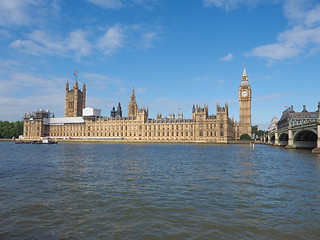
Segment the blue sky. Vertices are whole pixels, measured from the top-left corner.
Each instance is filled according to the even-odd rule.
[[[244,62],[252,90],[252,122],[265,129],[274,115],[279,119],[286,106],[293,105],[296,111],[301,111],[304,103],[309,111],[315,111],[319,100],[320,70],[320,2],[313,0],[104,0],[70,0],[66,1],[20,0],[0,0],[0,120],[21,120],[25,112],[30,112],[36,109],[50,109],[57,117],[64,115],[64,92],[66,81],[74,84],[73,72],[77,69],[80,86],[85,82],[87,86],[87,106],[101,108],[103,116],[109,116],[111,108],[120,101],[126,114],[133,84],[135,88],[138,106],[149,106],[149,117],[154,118],[158,112],[164,116],[172,113],[183,112],[185,118],[190,118],[193,104],[209,104],[209,114],[216,114],[216,104],[229,104],[229,116],[239,120],[238,93]]]

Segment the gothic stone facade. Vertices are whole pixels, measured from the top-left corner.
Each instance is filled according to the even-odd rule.
[[[197,106],[193,106],[191,119],[184,119],[182,114],[176,118],[173,114],[168,118],[158,114],[156,119],[152,119],[148,117],[149,112],[148,108],[143,107],[139,109],[135,97],[134,88],[132,91],[130,102],[128,108],[128,117],[118,116],[104,117],[95,115],[89,116],[79,116],[79,101],[85,108],[85,84],[82,92],[78,87],[77,81],[70,92],[68,82],[66,87],[65,112],[65,118],[56,118],[48,111],[42,110],[27,114],[25,114],[24,123],[24,138],[27,140],[38,140],[42,137],[48,137],[58,139],[101,140],[145,141],[158,142],[208,142],[225,143],[231,140],[238,139],[240,135],[240,130],[251,134],[251,128],[247,125],[251,124],[251,89],[246,85],[246,89],[250,97],[246,98],[240,91],[244,91],[240,86],[239,95],[239,102],[242,103],[244,98],[250,100],[250,105],[240,106],[240,123],[236,122],[228,117],[228,104],[223,107],[216,105],[216,115],[209,115],[208,106],[204,104],[204,107]]]
[[[247,76],[245,68],[244,69],[242,76],[242,80],[240,84],[238,93],[239,99],[239,135],[247,134],[250,136],[252,135],[251,122],[251,89],[250,85],[248,81],[248,76]]]
[[[192,119],[183,119],[165,118],[149,119],[147,109],[143,108],[139,109],[136,117],[111,118],[94,116],[84,117],[69,117],[66,122],[66,118],[52,118],[40,111],[26,115],[24,131],[26,140],[36,140],[42,137],[47,137],[59,139],[73,139],[96,140],[116,140],[139,141],[154,141],[169,142],[173,141],[182,142],[225,142],[234,139],[234,122],[228,118],[228,104],[223,107],[217,106],[217,115],[213,115],[209,116],[207,105],[202,108],[197,106],[192,114]]]

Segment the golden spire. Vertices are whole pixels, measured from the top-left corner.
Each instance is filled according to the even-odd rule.
[[[135,96],[134,89],[134,85],[133,85],[131,97],[131,101],[135,101]]]
[[[247,76],[245,66],[245,62],[244,64],[244,68],[242,76]]]

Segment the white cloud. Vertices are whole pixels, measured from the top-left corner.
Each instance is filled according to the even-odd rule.
[[[81,30],[77,30],[75,31],[70,33],[70,36],[67,38],[66,43],[66,48],[67,50],[71,50],[75,52],[77,56],[87,56],[91,53],[92,49],[92,45],[91,44],[87,39],[87,33]]]
[[[275,43],[277,44],[272,44],[260,46],[253,49],[249,54],[249,56],[254,56],[258,57],[265,58],[271,61],[273,60],[277,60],[288,59],[296,56],[301,53],[302,50],[296,48],[291,46],[286,43]]]
[[[33,0],[0,0],[0,25],[5,27],[16,26],[31,26],[36,23],[41,24],[49,19],[57,19],[59,16],[60,6],[59,8],[58,0],[49,1]]]
[[[320,4],[319,4],[309,11],[309,12],[306,16],[305,20],[305,24],[310,27],[314,26],[312,25],[320,24]]]
[[[161,39],[161,26],[157,25],[158,24],[153,25],[143,24],[132,24],[134,25],[129,25],[125,28],[129,36],[130,34],[130,42],[133,47],[141,49],[146,49],[151,48],[154,46],[154,42],[162,40]]]
[[[125,47],[144,48],[150,48],[153,46],[153,42],[160,40],[159,34],[155,31],[149,31],[141,26],[140,25],[124,26],[120,24],[116,24],[106,30],[103,36],[96,36],[91,32],[87,32],[80,29],[70,32],[67,37],[63,38],[62,36],[50,34],[44,31],[38,30],[34,31],[29,34],[27,39],[17,39],[9,45],[16,50],[24,53],[34,55],[51,55],[74,56],[78,59],[85,56],[89,56],[93,54],[98,54],[102,53],[105,55],[112,55],[116,53],[121,49]]]
[[[89,35],[90,34],[80,29],[69,33],[68,37],[64,39],[60,39],[57,37],[51,36],[45,32],[38,30],[33,32],[29,35],[29,39],[25,40],[18,39],[11,43],[10,47],[23,52],[27,54],[38,55],[68,55],[73,54],[78,57],[87,56],[91,54],[93,50],[93,45],[88,39]],[[119,25],[115,25],[107,30],[105,34],[97,39],[96,44],[97,48],[102,51],[106,55],[110,55],[116,53],[124,45],[124,41],[125,37],[123,28]]]
[[[0,70],[6,69],[10,69],[11,67],[18,66],[21,64],[15,60],[11,59],[5,60],[0,59],[0,64],[2,67],[2,69]]]
[[[18,0],[12,1],[4,0],[0,0],[0,25],[6,26],[9,25],[29,25],[32,19],[28,14],[30,6],[31,2],[33,1],[23,0]]]
[[[124,30],[120,25],[115,25],[107,30],[107,32],[97,40],[97,45],[100,50],[102,50],[105,55],[110,55],[116,53],[124,45],[124,41],[125,37]]]
[[[202,0],[205,7],[210,7],[214,6],[216,7],[225,9],[227,11],[233,10],[240,6],[242,4],[246,5],[247,6],[252,7],[262,2],[265,2],[265,0]]]
[[[288,25],[292,28],[279,34],[275,42],[253,48],[247,55],[266,59],[270,62],[293,58],[301,55],[312,54],[320,51],[320,4],[315,4],[315,2],[311,0],[293,0],[275,1],[253,0],[203,0],[204,7],[211,7],[213,6],[225,9],[226,11],[232,10],[242,5],[249,7],[252,7],[258,4],[269,3],[279,3],[283,2],[283,9],[285,17],[288,19]],[[229,61],[234,56],[230,55],[220,59],[222,61]]]
[[[122,1],[120,0],[86,0],[86,1],[96,5],[102,8],[107,9],[119,9],[123,7],[124,5]]]
[[[222,7],[228,9],[237,7],[238,4],[242,2],[242,0],[203,0],[204,6],[207,7],[211,7],[213,5],[217,7]]]
[[[153,44],[152,43],[157,40],[159,40],[159,37],[157,32],[147,32],[142,34],[142,43],[144,48],[149,48],[153,47]]]
[[[25,40],[19,40],[21,39],[16,40],[10,44],[10,47],[23,52],[27,54],[36,55],[41,55],[45,54],[50,55],[65,55],[73,53],[77,56],[86,56],[90,54],[92,48],[91,44],[87,39],[87,33],[82,31],[83,30],[78,30],[71,32],[67,38],[62,40],[52,36],[43,31],[38,30],[33,32],[29,35],[29,39]]]
[[[40,55],[40,53],[48,53],[48,52],[45,48],[38,45],[30,40],[23,40],[17,39],[19,40],[16,40],[10,44],[10,47],[15,48],[13,49],[19,50],[27,54],[38,55]]]
[[[303,21],[304,17],[305,17],[305,13],[309,4],[307,4],[311,1],[307,0],[285,0],[283,4],[283,10],[285,15],[288,20],[295,22],[299,22]]]
[[[230,61],[234,59],[233,53],[229,53],[228,55],[219,59],[221,61],[226,61],[224,62],[229,61]]]
[[[115,10],[123,8],[127,6],[136,5],[141,5],[150,10],[152,9],[152,2],[154,2],[154,0],[85,0],[88,2],[100,7],[104,9],[111,9]]]
[[[284,31],[278,35],[276,43],[259,46],[251,50],[247,55],[264,58],[271,62],[280,60],[293,58],[301,55],[312,54],[320,51],[320,4],[312,5],[312,2],[307,0],[286,0],[283,7],[285,15],[290,23],[293,27],[289,30]]]

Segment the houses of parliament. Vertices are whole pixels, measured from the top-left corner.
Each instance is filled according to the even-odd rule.
[[[216,115],[209,115],[208,105],[201,106],[193,105],[192,110],[192,119],[184,119],[182,114],[175,115],[171,114],[167,118],[158,113],[156,119],[149,118],[149,109],[145,107],[138,107],[133,87],[126,117],[122,115],[122,108],[120,103],[111,110],[110,116],[101,116],[101,110],[93,108],[85,107],[86,103],[86,86],[84,83],[81,91],[77,79],[71,89],[67,80],[65,91],[65,117],[56,117],[48,110],[37,110],[24,116],[24,140],[39,140],[43,138],[78,140],[86,140],[84,141],[97,140],[139,142],[201,142],[226,143],[232,140],[239,139],[242,134],[247,134],[251,136],[251,89],[246,72],[245,67],[244,69],[238,92],[239,102],[239,122],[229,118],[228,111],[228,103],[223,106],[216,105]]]

